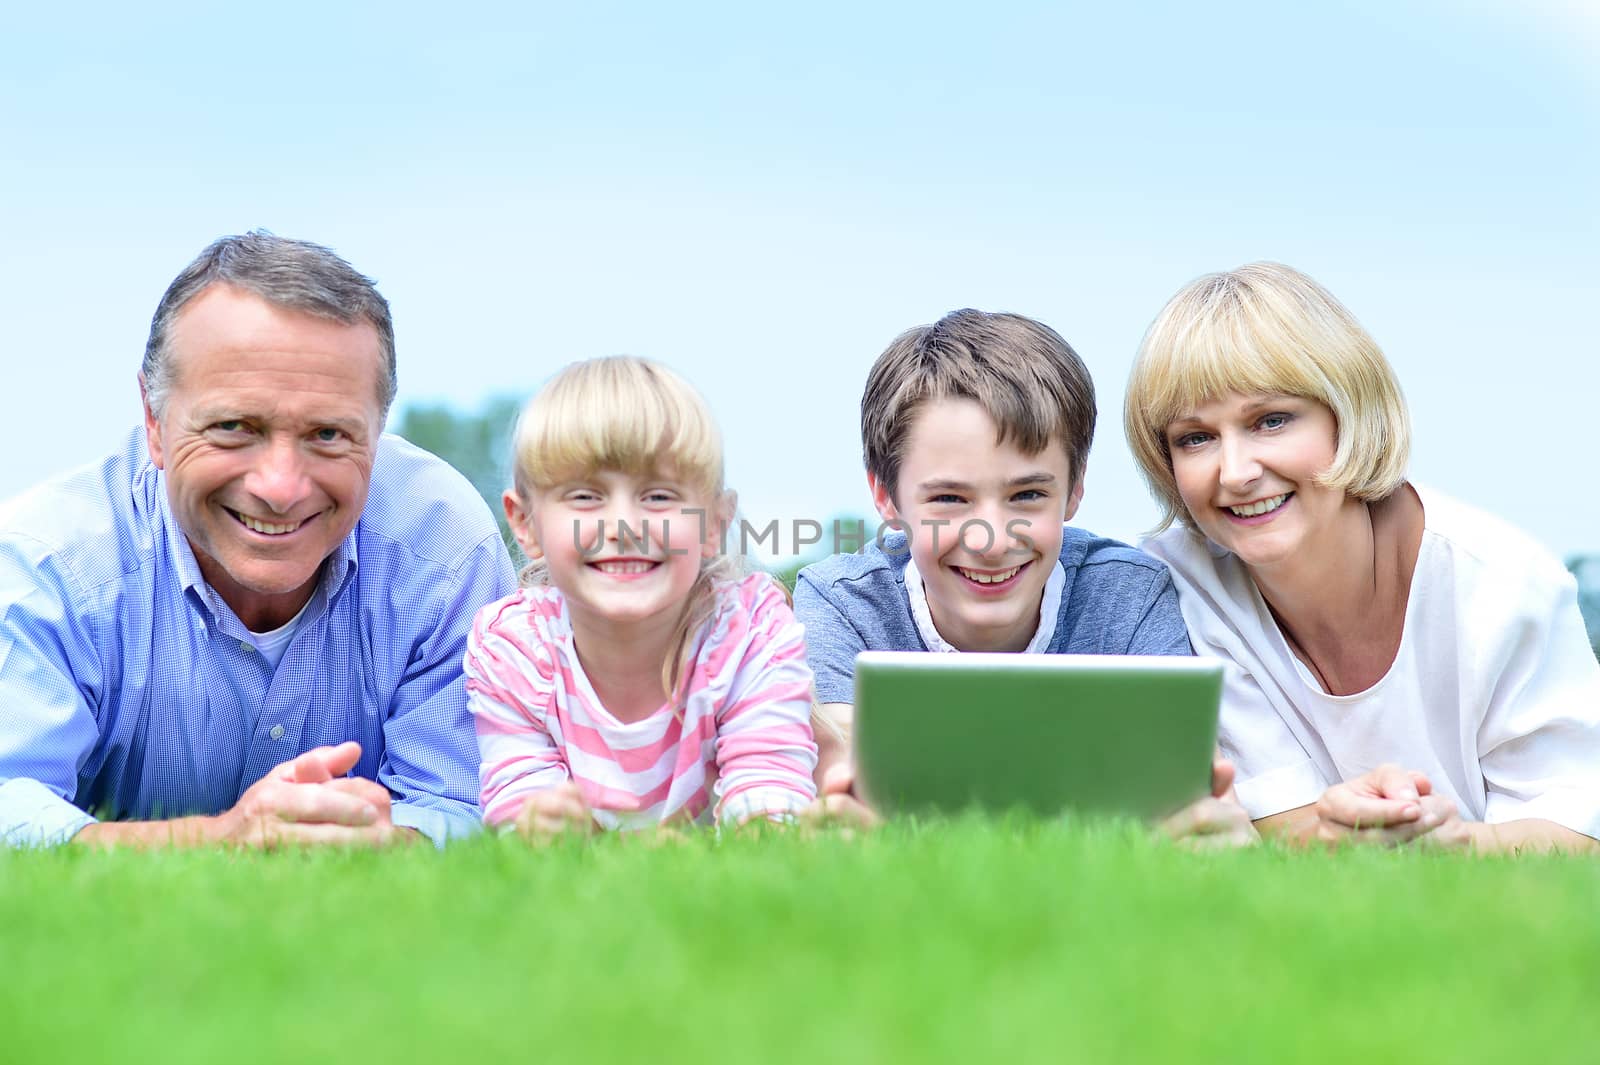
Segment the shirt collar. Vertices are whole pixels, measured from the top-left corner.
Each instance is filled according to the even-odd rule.
[[[947,642],[935,627],[927,602],[923,582],[914,561],[908,557],[904,573],[905,588],[913,618],[923,642],[929,650],[944,653],[954,653],[960,650]],[[1040,606],[1039,622],[1033,637],[1022,653],[1044,653],[1054,635],[1065,583],[1065,570],[1058,558],[1053,566],[1044,588]]]

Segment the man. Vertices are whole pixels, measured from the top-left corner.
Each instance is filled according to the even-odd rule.
[[[322,246],[254,233],[217,240],[175,279],[155,313],[141,371],[144,423],[115,455],[0,505],[0,837],[13,844],[380,844],[421,835],[438,844],[476,828],[478,758],[460,670],[474,610],[514,587],[509,560],[485,504],[446,464],[381,431],[396,388],[393,330],[387,303],[369,280]]]

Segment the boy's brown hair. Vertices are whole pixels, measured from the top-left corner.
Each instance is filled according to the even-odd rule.
[[[894,495],[908,436],[918,408],[926,402],[963,397],[977,402],[998,426],[998,444],[1011,440],[1024,454],[1037,454],[1058,438],[1066,449],[1073,485],[1081,483],[1097,420],[1093,385],[1087,368],[1072,347],[1050,327],[1021,315],[963,309],[952,312],[933,324],[916,327],[899,335],[878,358],[870,371],[861,404],[861,427],[866,471]]]

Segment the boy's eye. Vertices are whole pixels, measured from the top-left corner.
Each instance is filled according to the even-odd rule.
[[[949,493],[941,493],[930,498],[929,502],[933,503],[950,504],[958,504],[963,501],[961,497],[957,495]]]
[[[1013,495],[1012,500],[1018,502],[1036,502],[1046,498],[1046,493],[1040,490],[1034,489],[1028,489],[1017,492]]]

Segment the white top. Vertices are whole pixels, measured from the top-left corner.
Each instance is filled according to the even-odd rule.
[[[959,653],[960,649],[948,643],[934,624],[926,598],[925,588],[915,563],[908,557],[905,570],[904,583],[911,612],[922,640],[930,651],[945,653]],[[1065,570],[1059,559],[1054,564],[1042,593],[1038,627],[1023,653],[1045,653],[1056,631],[1061,600],[1065,586]]]
[[[310,604],[321,591],[313,594],[297,614],[283,625],[271,631],[251,634],[257,648],[275,670],[285,654],[289,645],[305,622]]]
[[[1534,540],[1487,514],[1416,485],[1426,520],[1396,659],[1385,676],[1359,695],[1329,696],[1291,649],[1239,558],[1185,528],[1173,528],[1141,545],[1171,568],[1195,651],[1227,660],[1219,746],[1238,768],[1238,797],[1254,819],[1313,803],[1327,787],[1389,762],[1426,773],[1436,792],[1452,797],[1464,819],[1495,822],[1524,818],[1544,818],[1593,837],[1600,837],[1600,669],[1586,636],[1572,576]]]

